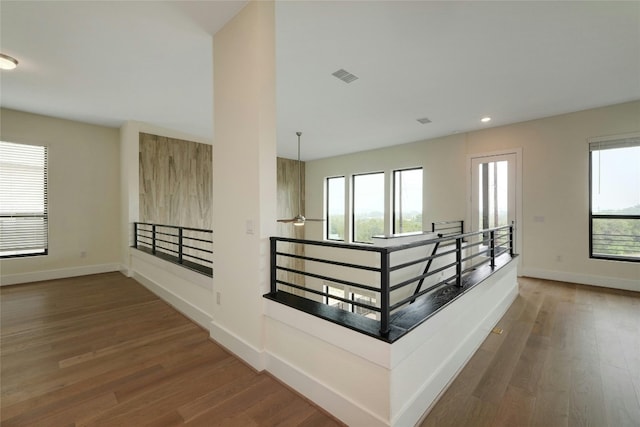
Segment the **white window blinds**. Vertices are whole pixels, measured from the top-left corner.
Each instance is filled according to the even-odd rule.
[[[10,257],[45,254],[48,250],[47,178],[47,148],[42,146],[19,144],[0,141],[0,257]]]

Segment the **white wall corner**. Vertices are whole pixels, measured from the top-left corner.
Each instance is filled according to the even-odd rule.
[[[209,325],[210,337],[216,342],[241,359],[259,372],[265,370],[265,359],[264,350],[259,349],[249,343],[223,326],[212,320]]]

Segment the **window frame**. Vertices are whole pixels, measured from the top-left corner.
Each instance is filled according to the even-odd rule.
[[[640,256],[636,257],[632,257],[621,255],[602,254],[594,253],[594,220],[601,219],[627,219],[640,221],[640,215],[630,214],[632,215],[604,214],[600,213],[594,214],[593,209],[593,153],[602,150],[621,148],[625,146],[632,147],[640,147],[640,134],[630,134],[628,135],[621,135],[612,137],[596,138],[589,139],[588,148],[589,153],[588,158],[588,166],[589,174],[588,178],[589,196],[589,225],[589,258],[591,259],[615,261],[632,262],[636,263],[640,262]]]
[[[392,170],[392,194],[391,198],[392,202],[391,211],[391,226],[392,234],[415,233],[415,231],[411,232],[407,232],[401,231],[396,230],[396,180],[397,174],[403,172],[419,170],[422,172],[422,177],[421,190],[424,194],[424,168],[421,166],[406,168]],[[421,215],[425,214],[424,213],[424,206],[421,206]],[[423,193],[421,203],[424,204],[424,195]],[[422,230],[423,226],[421,226],[421,231]]]
[[[0,259],[22,258],[40,256],[47,256],[49,252],[49,203],[48,199],[49,185],[48,168],[49,170],[49,147],[45,145],[8,141],[0,141],[2,143],[31,147],[41,148],[43,156],[43,189],[42,187],[43,206],[42,213],[38,212],[14,212],[2,213],[0,210],[0,218],[42,218],[44,225],[43,247],[35,249],[21,249],[17,248],[9,249],[5,249],[4,252],[10,252],[4,255],[0,249]],[[12,252],[20,252],[18,253],[10,253]]]
[[[325,216],[326,221],[325,232],[325,240],[336,241],[342,242],[346,241],[348,231],[344,225],[345,220],[347,217],[347,204],[343,201],[344,208],[343,213],[343,239],[334,239],[330,238],[330,229],[331,225],[330,216],[330,200],[329,181],[333,179],[343,179],[343,200],[347,191],[346,186],[347,180],[344,175],[339,175],[337,176],[332,176],[325,179],[326,190],[325,195],[326,217]]]
[[[387,207],[384,200],[386,191],[385,190],[385,185],[384,183],[386,178],[384,171],[378,171],[374,172],[369,172],[353,174],[351,177],[351,190],[352,194],[351,203],[351,240],[353,243],[368,244],[374,244],[370,241],[362,241],[356,240],[356,233],[357,231],[355,214],[356,192],[356,178],[361,176],[374,175],[382,175],[383,180],[383,184],[381,189],[383,196],[383,229],[382,233],[384,233],[385,227],[385,216],[387,212],[388,206]]]

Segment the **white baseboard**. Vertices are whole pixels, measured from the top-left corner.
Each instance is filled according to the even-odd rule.
[[[265,368],[264,351],[261,350],[255,347],[240,337],[214,321],[210,321],[210,337],[235,355],[247,363],[257,371],[263,371]]]
[[[208,329],[211,318],[209,314],[194,306],[180,297],[169,291],[159,284],[137,272],[134,271],[131,277],[140,283],[159,297],[196,323],[205,329]]]
[[[301,370],[274,355],[267,352],[265,353],[266,365],[266,370],[281,381],[294,389],[321,407],[329,409],[331,414],[345,423],[350,426],[385,427],[391,426],[386,422],[357,404]]]
[[[625,279],[568,272],[531,268],[523,268],[520,275],[528,277],[582,284],[610,288],[640,292],[640,280]]]
[[[102,264],[100,265],[93,265],[76,267],[72,267],[52,270],[46,270],[15,274],[3,275],[0,278],[0,286],[10,285],[58,279],[96,274],[111,272],[120,271],[120,264]]]

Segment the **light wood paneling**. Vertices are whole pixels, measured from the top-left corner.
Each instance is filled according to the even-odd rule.
[[[143,133],[140,133],[139,155],[140,221],[161,224],[210,229],[212,228],[212,147],[208,145]]]
[[[341,424],[267,374],[257,373],[209,339],[208,334],[133,280],[118,273],[103,274],[0,288],[1,316],[1,374],[0,423],[3,427],[22,426],[218,426],[337,426]]]
[[[292,218],[300,213],[304,214],[305,163],[300,161],[301,183],[301,190],[299,194],[298,190],[298,164],[297,160],[281,158],[277,158],[277,219],[288,219]],[[291,238],[304,239],[304,226],[300,227],[294,225],[290,223],[278,223],[277,228],[278,236]],[[304,286],[305,283],[303,275],[280,271],[278,273],[278,279]],[[280,266],[300,270],[304,270],[304,260],[289,258],[284,258],[278,261]],[[297,255],[304,255],[304,246],[286,243],[279,243],[279,246],[284,252],[293,253]],[[305,292],[288,287],[281,287],[282,290],[286,290],[292,293],[301,295]],[[302,212],[298,212],[298,199],[300,193],[301,200]]]
[[[599,427],[640,426],[640,362],[640,294],[587,286],[519,277],[520,295],[497,325],[505,331],[502,335],[491,334],[439,400],[422,423],[420,427],[529,426],[595,426]]]

